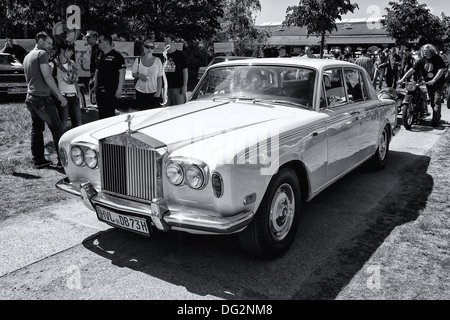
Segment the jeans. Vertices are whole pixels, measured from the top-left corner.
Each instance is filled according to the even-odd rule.
[[[167,106],[179,105],[184,103],[187,101],[186,96],[183,92],[182,88],[169,88],[167,93],[168,97],[168,100],[166,106]]]
[[[385,75],[385,71],[386,69],[387,68],[384,67],[376,69],[373,78],[373,85],[376,89],[376,86],[378,78],[379,78],[379,89],[382,89],[383,84]]]
[[[97,96],[97,103],[99,114],[99,119],[104,119],[106,118],[115,116],[115,111],[118,100],[115,96],[115,91],[101,90],[97,90],[96,94]]]
[[[77,95],[72,97],[66,97],[67,105],[63,107],[58,104],[58,109],[59,115],[63,129],[63,132],[67,131],[67,121],[70,115],[70,117],[72,128],[82,125],[82,119],[80,105],[80,100]]]
[[[44,154],[44,137],[43,133],[45,129],[45,124],[47,124],[51,132],[56,151],[58,151],[59,140],[63,133],[62,125],[55,105],[52,98],[49,96],[42,97],[34,96],[28,94],[25,102],[31,116],[32,121],[31,138],[31,150],[34,162],[36,163],[41,163],[46,161]]]
[[[444,90],[443,86],[439,88],[435,88],[427,87],[427,89],[428,93],[433,114],[432,115],[432,122],[434,125],[438,125],[441,118],[441,105],[443,97],[443,90]]]

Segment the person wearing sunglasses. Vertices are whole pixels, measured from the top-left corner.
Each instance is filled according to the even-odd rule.
[[[140,110],[145,110],[159,107],[159,101],[161,96],[162,84],[163,68],[161,60],[153,55],[155,44],[152,40],[145,40],[143,48],[143,55],[135,60],[132,69],[132,75],[137,81],[135,85],[136,93],[136,98],[137,104]]]

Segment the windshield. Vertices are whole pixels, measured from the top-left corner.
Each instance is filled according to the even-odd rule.
[[[316,70],[299,67],[273,66],[261,66],[254,65],[250,66],[229,66],[210,69],[206,75],[193,93],[191,100],[214,99],[234,99],[275,100],[278,102],[285,101],[309,107],[312,105],[314,90],[314,85],[316,74]]]
[[[20,62],[12,56],[10,55],[0,55],[0,64],[5,65],[9,65],[16,64],[14,63],[20,64]]]

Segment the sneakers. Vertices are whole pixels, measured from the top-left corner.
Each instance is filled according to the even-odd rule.
[[[50,161],[46,160],[41,160],[43,161],[35,161],[34,166],[36,169],[40,169],[50,166],[52,164],[54,164]]]

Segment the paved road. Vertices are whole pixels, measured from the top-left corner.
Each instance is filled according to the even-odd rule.
[[[362,167],[326,190],[306,206],[295,242],[287,254],[276,261],[259,261],[248,257],[240,251],[235,237],[197,236],[173,232],[148,239],[138,235],[114,229],[97,221],[95,214],[87,209],[78,201],[72,200],[8,219],[1,224],[0,235],[0,299],[161,299],[166,300],[263,299],[288,299],[333,298],[337,296],[342,285],[348,283],[356,272],[364,267],[365,259],[349,260],[343,263],[351,263],[350,273],[328,283],[320,283],[325,278],[321,275],[329,260],[347,248],[353,239],[365,232],[374,216],[381,215],[386,199],[394,195],[405,173],[404,169],[418,159],[427,159],[427,153],[450,126],[446,123],[441,128],[435,129],[428,126],[420,126],[409,132],[402,129],[392,142],[389,163],[384,171],[376,173]],[[443,119],[450,121],[450,110],[443,108]],[[343,265],[329,267],[336,269],[326,271],[338,274]],[[370,255],[375,248],[370,248],[365,256]]]

